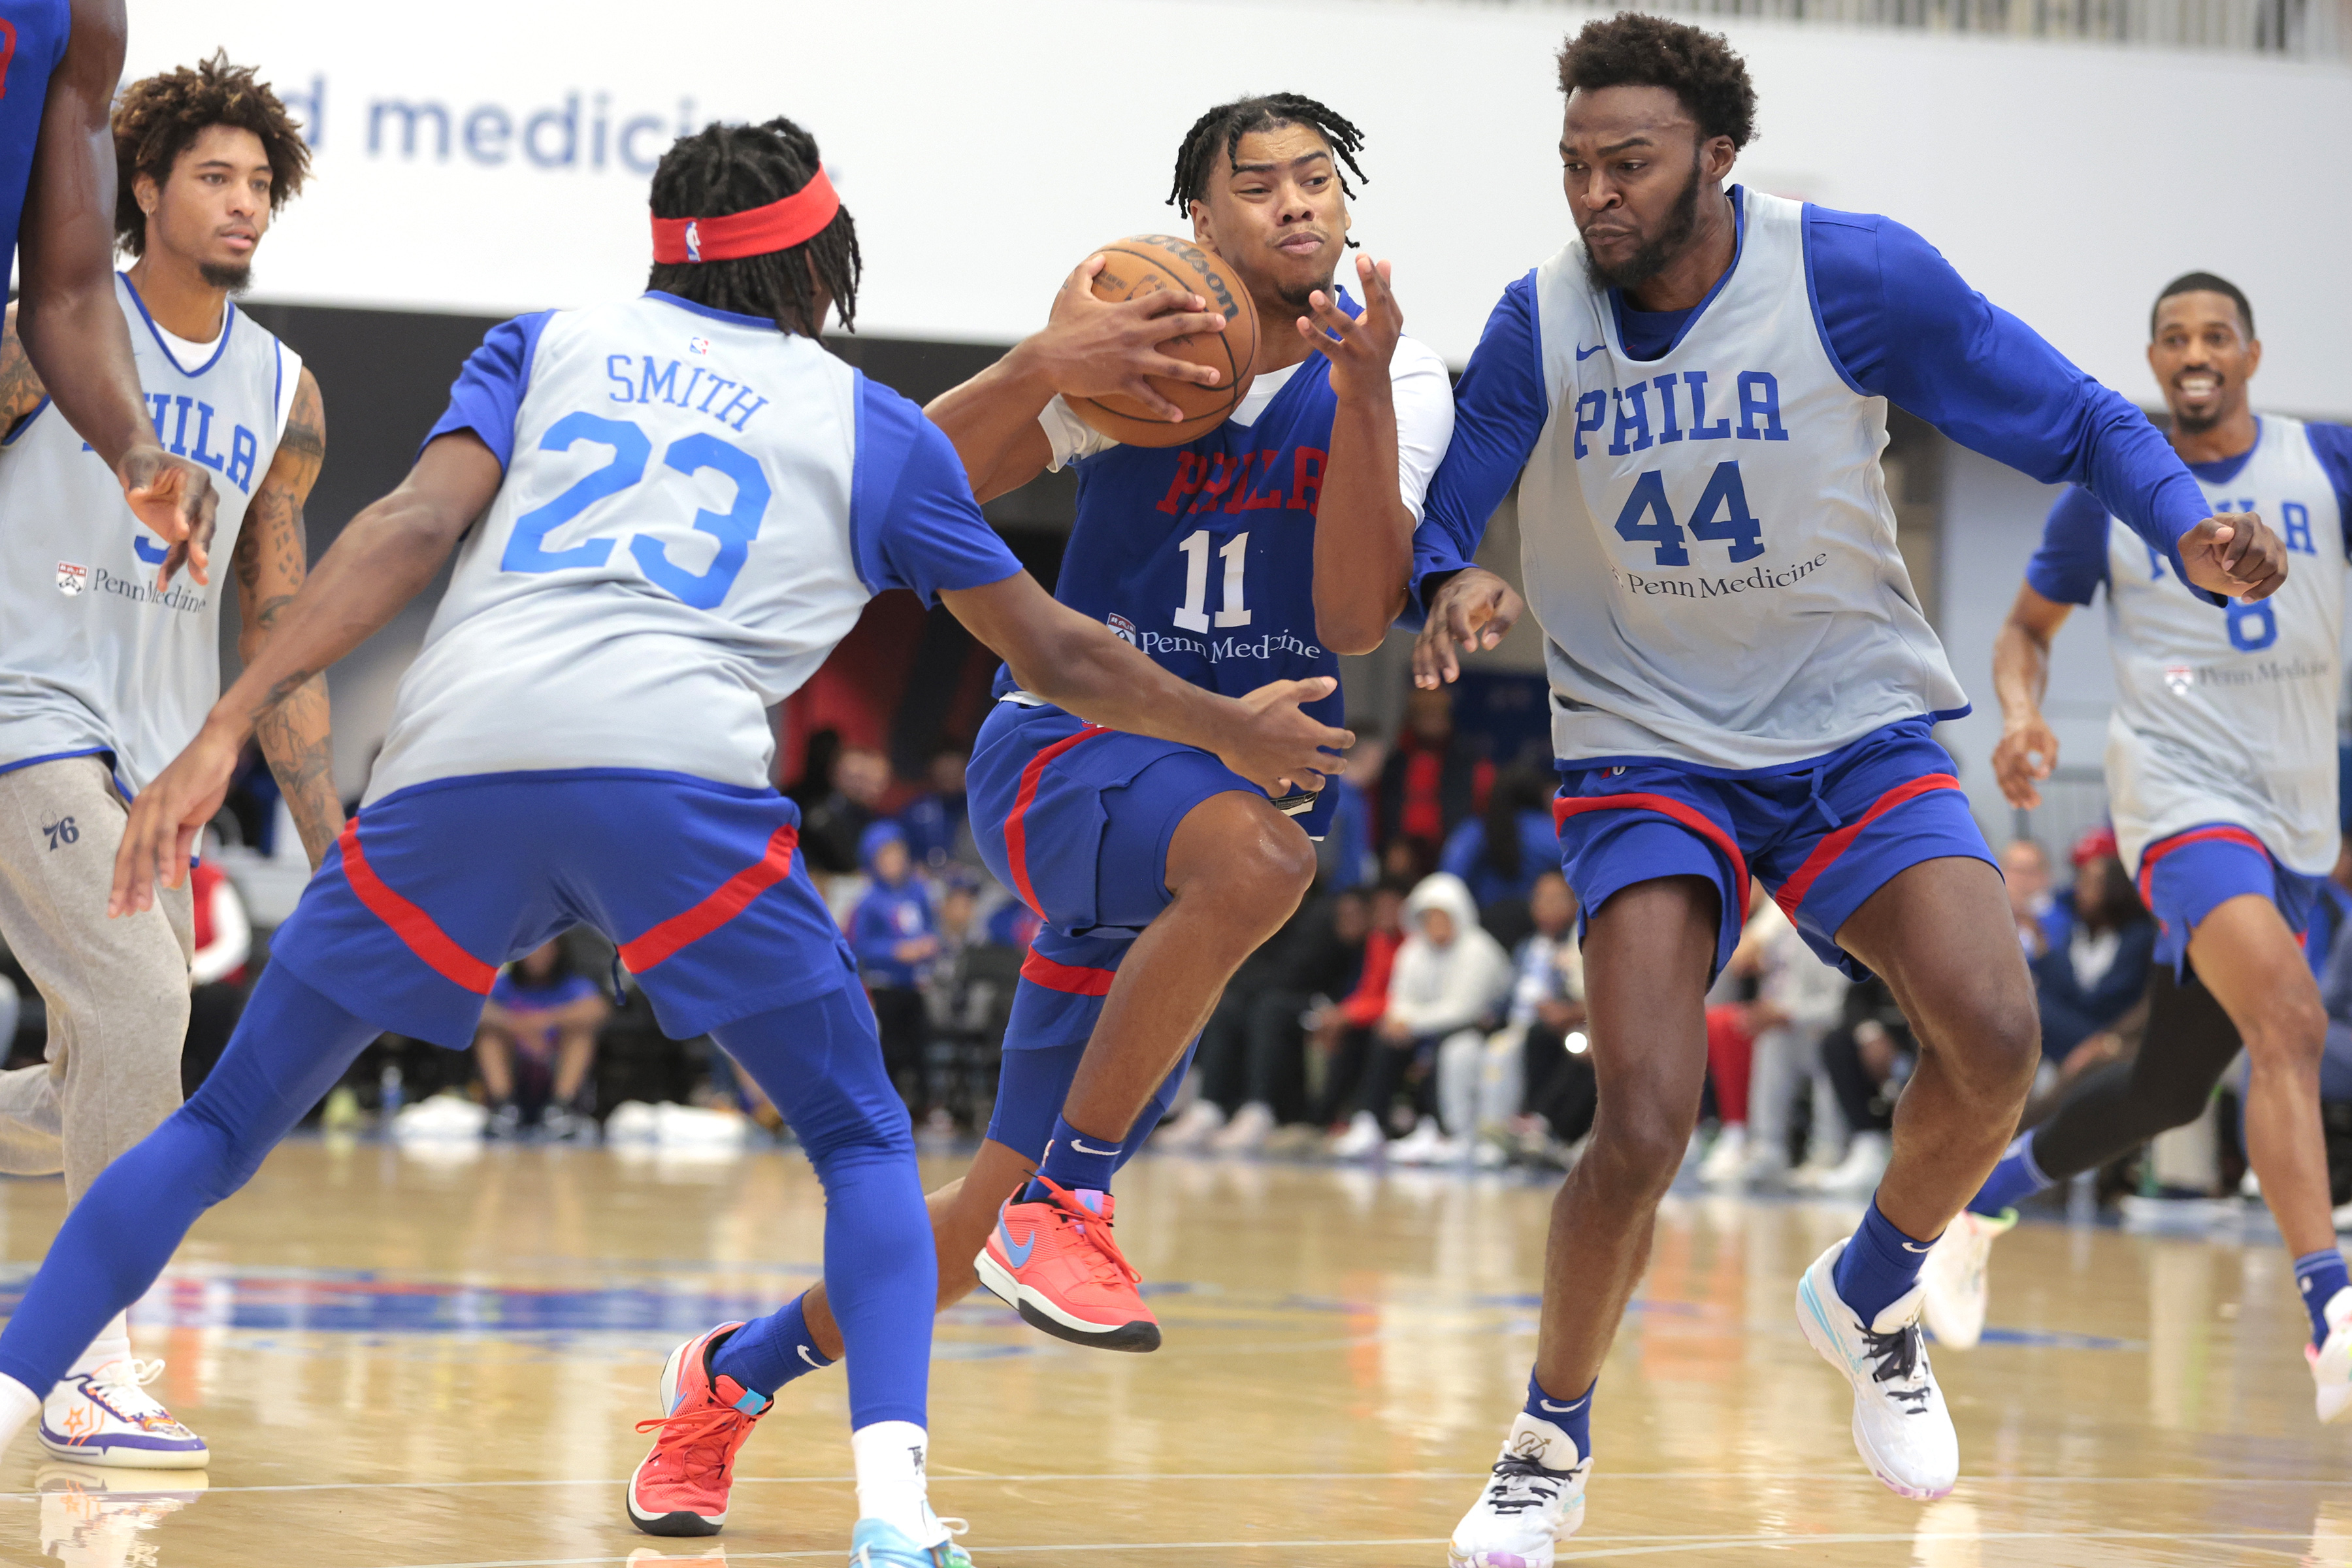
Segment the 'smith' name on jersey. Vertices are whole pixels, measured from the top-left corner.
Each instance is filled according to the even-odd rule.
[[[751,417],[771,401],[747,384],[719,375],[708,367],[675,359],[658,360],[654,356],[614,353],[605,357],[606,377],[617,388],[609,395],[614,403],[663,405],[701,413],[738,432],[744,432]]]

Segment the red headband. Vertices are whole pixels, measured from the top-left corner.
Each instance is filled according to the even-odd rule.
[[[662,264],[684,264],[740,258],[783,250],[803,244],[824,229],[840,209],[839,198],[821,167],[802,190],[766,205],[717,217],[652,219],[654,261]]]

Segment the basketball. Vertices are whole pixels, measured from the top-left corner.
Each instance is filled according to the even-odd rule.
[[[1117,240],[1100,248],[1107,264],[1092,281],[1095,296],[1107,302],[1120,302],[1163,290],[1196,294],[1227,320],[1223,334],[1175,337],[1160,345],[1170,356],[1217,368],[1221,378],[1216,385],[1202,385],[1154,377],[1150,385],[1187,415],[1181,423],[1156,416],[1138,399],[1122,395],[1067,400],[1073,410],[1090,426],[1126,444],[1148,447],[1173,447],[1193,440],[1224,421],[1239,405],[1252,383],[1258,330],[1257,313],[1226,262],[1190,239],[1170,235],[1140,235]]]

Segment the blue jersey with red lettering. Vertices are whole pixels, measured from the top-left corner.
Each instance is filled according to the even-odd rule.
[[[1075,460],[1079,485],[1076,521],[1055,585],[1058,601],[1104,623],[1168,669],[1192,683],[1235,698],[1276,680],[1339,675],[1337,656],[1318,642],[1312,584],[1315,526],[1337,405],[1325,358],[1316,353],[1300,365],[1253,424],[1228,421],[1189,444],[1165,449],[1118,445]],[[1342,722],[1344,695],[1337,690],[1305,710],[1334,726]],[[1328,792],[1299,820],[1318,837],[1332,809]],[[997,677],[999,696],[1014,689],[1009,668]]]
[[[63,60],[70,32],[70,0],[0,0],[0,234],[5,234],[7,259],[13,264],[25,198],[36,152],[50,76]]]

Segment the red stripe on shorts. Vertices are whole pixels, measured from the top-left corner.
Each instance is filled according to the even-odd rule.
[[[704,937],[740,914],[758,896],[789,876],[798,838],[798,827],[789,824],[780,826],[770,838],[762,860],[734,874],[714,892],[684,911],[662,921],[618,949],[620,959],[632,973],[642,975],[686,946]]]
[[[448,980],[478,994],[488,995],[496,978],[498,968],[473,956],[447,936],[424,910],[386,885],[368,863],[358,837],[359,820],[356,816],[348,821],[339,838],[345,877],[362,905],[388,926],[419,959]]]
[[[2226,826],[2216,826],[2189,830],[2149,844],[2142,852],[2138,889],[2142,901],[2153,911],[2152,874],[2158,861],[2179,848],[2201,841],[2226,841],[2242,844],[2263,856],[2266,862],[2273,859],[2267,848],[2259,838],[2245,829]]]
[[[1058,756],[1088,739],[1110,732],[1106,726],[1091,726],[1043,748],[1023,770],[1014,802],[1003,828],[1008,862],[1017,895],[1041,920],[1047,918],[1035,894],[1026,862],[1026,830],[1025,816],[1036,795],[1044,769]]]
[[[1696,833],[1712,844],[1729,861],[1738,890],[1741,923],[1748,918],[1751,883],[1745,858],[1737,843],[1719,824],[1687,804],[1662,795],[1638,792],[1607,796],[1555,798],[1553,808],[1556,829],[1563,826],[1569,816],[1594,811],[1616,809],[1648,810],[1663,815]]]
[[[1093,967],[1064,964],[1046,957],[1031,949],[1021,968],[1021,977],[1045,988],[1069,994],[1099,997],[1107,994],[1116,977],[1116,971]]]
[[[1776,892],[1775,900],[1791,921],[1815,879],[1849,849],[1861,832],[1884,815],[1906,802],[1933,792],[1959,789],[1955,776],[1937,773],[1915,778],[1885,793],[1866,809],[1860,818],[1826,836],[1790,878]]]

